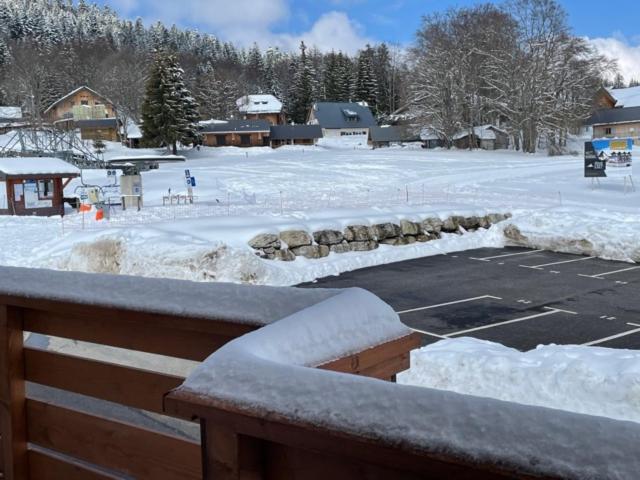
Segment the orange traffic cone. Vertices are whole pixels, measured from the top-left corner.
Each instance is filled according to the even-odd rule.
[[[102,209],[98,209],[96,212],[95,220],[98,221],[103,220],[104,218],[104,210]]]
[[[87,204],[80,204],[79,211],[81,213],[85,213],[91,211],[91,205]]]

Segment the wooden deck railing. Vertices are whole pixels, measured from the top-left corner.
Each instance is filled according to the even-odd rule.
[[[184,417],[179,412],[164,410],[163,401],[166,394],[183,383],[184,378],[161,371],[152,371],[118,363],[62,353],[24,344],[27,332],[199,362],[228,342],[290,313],[292,309],[331,296],[331,292],[276,290],[267,292],[279,295],[281,307],[269,308],[260,296],[265,291],[252,287],[238,290],[210,285],[144,279],[116,278],[69,273],[0,268],[0,476],[3,480],[96,479],[132,478],[162,480],[203,478],[200,442],[154,429],[110,415],[111,408],[94,408],[113,403],[158,415]],[[323,368],[387,379],[408,367],[408,352],[419,343],[415,336],[392,340],[377,347],[327,363]],[[62,390],[72,401],[59,402],[31,386]],[[85,408],[85,396],[112,403]],[[242,311],[220,313],[221,305],[234,304]],[[183,309],[183,303],[197,303],[196,307]],[[222,450],[234,445],[218,445]]]

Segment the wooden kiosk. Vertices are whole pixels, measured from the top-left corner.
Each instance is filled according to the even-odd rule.
[[[72,179],[80,176],[80,169],[60,159],[51,157],[13,157],[11,158],[0,158],[0,215],[36,216],[47,216],[64,215],[64,208],[63,193],[64,189]]]

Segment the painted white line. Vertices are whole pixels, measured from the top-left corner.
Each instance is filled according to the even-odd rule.
[[[418,329],[410,327],[408,327],[412,330],[419,333],[430,336],[435,337],[441,339],[445,339],[446,337],[431,332],[425,331]]]
[[[636,329],[624,332],[604,338],[600,339],[590,342],[582,344],[584,346],[590,346],[595,345],[611,340],[615,339],[634,334],[640,332],[640,328],[636,328]]]
[[[552,310],[557,312],[561,312],[573,315],[578,315],[578,313],[577,312],[561,309],[554,307],[542,307],[547,310]]]
[[[605,276],[631,271],[635,270],[640,269],[640,265],[636,267],[632,267],[624,269],[593,275],[587,275],[579,274],[579,276],[581,276],[591,278],[596,278],[600,279]]]
[[[484,261],[489,261],[493,259],[509,257],[521,255],[531,254],[541,252],[545,250],[540,249],[538,250],[534,250],[516,253],[500,255],[496,256],[478,258],[476,257],[468,257],[473,260]]]
[[[570,313],[576,313],[574,312],[566,312],[562,310],[554,309],[550,309],[549,311],[541,313],[528,316],[505,321],[474,328],[456,332],[449,334],[445,335],[445,337],[449,337],[456,336],[477,331],[495,327],[519,322],[551,315],[556,314],[561,312]]]
[[[633,323],[631,322],[627,322],[627,325],[631,326],[640,327],[640,324]]]
[[[484,295],[482,296],[476,297],[459,300],[450,302],[433,305],[395,312],[400,315],[413,312],[425,310],[438,308],[446,306],[486,299],[492,299],[501,300],[503,298],[489,295]]]
[[[591,260],[595,259],[595,257],[585,257],[583,258],[575,259],[556,262],[538,265],[520,265],[520,267],[526,268],[539,269],[543,267],[570,263]]]

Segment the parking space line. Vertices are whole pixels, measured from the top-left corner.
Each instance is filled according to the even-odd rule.
[[[585,257],[583,258],[575,259],[556,262],[538,265],[531,266],[529,265],[519,265],[520,267],[527,268],[536,269],[540,269],[544,267],[563,264],[578,262],[584,261],[591,260],[595,259],[597,257]]]
[[[496,327],[500,326],[524,321],[528,320],[547,316],[559,313],[567,313],[577,315],[577,312],[574,312],[566,310],[557,309],[550,307],[543,307],[549,311],[505,321],[464,330],[445,335],[446,338],[450,337]]]
[[[478,257],[468,257],[473,260],[484,261],[488,262],[493,259],[495,259],[515,256],[522,255],[531,254],[540,252],[545,251],[542,249],[538,249],[540,250],[534,250],[528,251],[509,254],[500,255],[496,256],[477,258]]]
[[[482,295],[484,296],[475,297],[444,303],[411,309],[395,312],[400,315],[425,310],[438,308],[451,305],[475,301],[489,298],[492,299],[501,300],[503,298],[489,295]]]
[[[617,271],[607,272],[603,273],[594,275],[589,275],[579,274],[579,276],[590,278],[593,278],[602,279],[602,277],[619,273],[640,269],[640,266],[635,266],[637,267],[632,267],[624,269],[616,270]]]
[[[419,333],[437,338],[442,339],[446,339],[446,337],[441,335],[426,331],[418,329],[412,327],[408,327],[412,330]]]
[[[584,346],[591,346],[600,344],[610,340],[612,340],[640,332],[640,328],[636,328],[636,329],[631,330],[614,335],[593,341],[582,344]]]

